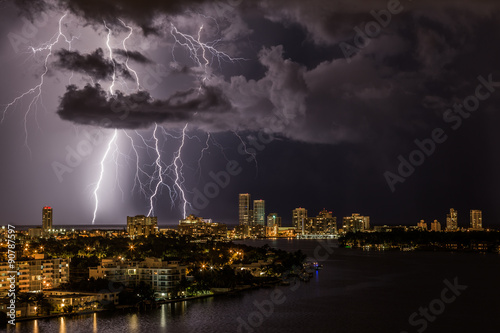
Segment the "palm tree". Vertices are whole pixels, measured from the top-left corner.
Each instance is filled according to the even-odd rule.
[[[35,306],[36,304],[37,310],[37,315],[42,314],[50,314],[50,312],[53,308],[52,304],[49,302],[47,297],[42,292],[38,293],[37,293],[32,296]]]
[[[25,307],[26,309],[26,314],[28,311],[29,305],[31,304],[35,304],[35,302],[33,298],[33,295],[29,293],[18,293],[16,296],[17,302],[19,305],[15,307]]]

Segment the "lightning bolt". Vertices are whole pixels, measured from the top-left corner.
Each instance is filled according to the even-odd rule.
[[[211,136],[210,132],[207,132],[207,138],[205,142],[205,147],[201,150],[200,154],[200,158],[198,160],[198,167],[195,173],[195,174],[199,172],[199,176],[201,177],[201,162],[204,156],[205,151],[206,151],[210,148],[209,144]]]
[[[103,21],[104,25],[104,26],[108,31],[106,42],[109,52],[109,56],[113,64],[113,69],[112,82],[109,88],[110,94],[114,96],[114,87],[116,79],[116,62],[115,62],[112,49],[110,45],[110,39],[112,32],[112,30],[107,26],[105,21]]]
[[[249,152],[246,144],[240,135],[235,131],[233,131],[233,132],[238,139],[240,140],[243,145],[244,150],[247,155],[251,156],[255,164],[256,168],[256,172],[258,175],[258,163],[256,157],[256,153]]]
[[[158,128],[158,124],[155,124],[155,128],[153,132],[153,136],[155,141],[155,147],[154,147],[157,154],[157,158],[155,162],[157,171],[158,171],[158,180],[153,194],[151,195],[150,200],[150,209],[147,216],[151,216],[154,212],[153,202],[158,192],[160,185],[164,184],[163,179],[163,169],[159,147],[159,140],[156,133]]]
[[[93,217],[92,224],[94,224],[96,217],[97,212],[99,203],[98,196],[98,192],[103,178],[104,172],[104,163],[111,149],[111,146],[116,142],[117,134],[118,136],[118,131],[119,130],[115,129],[113,135],[110,140],[108,144],[107,148],[103,157],[100,164],[101,168],[100,175],[94,191],[93,193],[95,201],[95,207]]]
[[[172,50],[172,57],[176,63],[174,51],[177,44],[184,47],[188,50],[190,57],[199,68],[203,70],[204,74],[201,80],[202,84],[210,78],[210,72],[209,67],[210,61],[207,57],[207,53],[211,55],[212,62],[216,59],[220,68],[222,62],[232,62],[246,60],[245,58],[237,58],[229,56],[227,53],[217,50],[216,46],[222,39],[217,39],[211,42],[201,42],[201,33],[204,27],[202,24],[198,30],[197,39],[191,35],[180,32],[172,23],[170,32],[175,41]]]
[[[119,180],[119,173],[120,165],[119,160],[120,162],[120,156],[125,156],[123,157],[128,158],[128,156],[122,153],[117,142],[117,140],[114,141],[114,146],[115,148],[112,155],[113,159],[115,163],[115,178],[116,176],[115,183],[115,190],[117,186],[122,195],[122,201],[124,201],[124,192]]]
[[[181,144],[175,156],[173,163],[175,174],[175,179],[174,184],[179,190],[181,194],[182,205],[183,209],[183,218],[187,217],[186,212],[186,208],[188,203],[185,196],[185,193],[182,187],[184,180],[182,170],[184,164],[181,158],[181,153],[185,143],[186,131],[188,124],[186,124],[182,131],[182,137]]]
[[[60,17],[58,27],[58,32],[47,42],[37,48],[31,47],[31,52],[35,55],[40,52],[48,51],[47,55],[45,56],[43,73],[41,74],[39,83],[25,92],[15,98],[5,106],[0,123],[3,123],[8,110],[27,96],[34,94],[32,99],[24,116],[25,145],[31,153],[28,143],[28,138],[27,119],[34,105],[36,106],[39,100],[41,99],[42,89],[45,82],[45,77],[49,70],[48,62],[52,54],[53,47],[60,42],[61,38],[68,44],[68,48],[71,49],[71,44],[74,38],[69,39],[62,31],[62,22],[69,13],[66,13]]]
[[[225,148],[215,139],[215,135],[211,135],[211,140],[214,146],[215,145],[221,152],[221,153],[224,157],[227,162],[229,162],[230,161],[226,154],[225,153]]]
[[[133,187],[131,191],[133,192],[138,185],[141,193],[145,196],[147,196],[147,195],[144,183],[141,180],[141,175],[148,177],[150,176],[140,167],[140,159],[136,144],[135,143],[133,138],[125,131],[122,132],[128,137],[131,142],[131,147],[135,154],[135,158],[136,162],[135,170],[134,183]],[[143,137],[139,134],[137,133],[142,139],[145,142]]]
[[[125,22],[120,19],[119,20],[122,24],[124,26],[128,29],[129,29],[129,33],[122,43],[124,49],[127,55],[125,63],[125,65],[129,71],[130,71],[134,74],[136,81],[137,86],[137,90],[141,90],[141,88],[139,78],[137,72],[128,65],[129,58],[127,46],[126,48],[126,41],[132,36],[133,32],[133,28],[124,23]]]

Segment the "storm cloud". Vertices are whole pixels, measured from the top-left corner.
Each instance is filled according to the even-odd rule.
[[[158,33],[158,26],[154,20],[161,14],[169,14],[173,15],[181,13],[188,8],[202,4],[211,1],[203,0],[184,0],[168,1],[146,0],[141,1],[131,0],[35,0],[15,0],[16,4],[26,13],[32,17],[43,11],[50,10],[59,10],[68,11],[92,24],[100,24],[104,21],[108,22],[112,24],[120,25],[118,19],[131,21],[142,28],[145,34],[154,33]]]
[[[113,52],[127,59],[133,60],[137,63],[142,64],[149,64],[153,63],[153,61],[149,59],[141,53],[138,51],[131,51],[119,49],[114,49]]]
[[[397,14],[392,14],[386,25],[370,38],[366,37],[367,22],[377,22],[376,15],[386,15],[390,1],[339,1],[313,0],[309,2],[294,0],[216,2],[199,0],[159,2],[61,0],[48,2],[40,1],[17,1],[19,7],[29,11],[51,8],[66,10],[90,23],[102,25],[102,21],[115,22],[119,18],[130,21],[143,28],[145,33],[161,31],[160,26],[178,25],[195,36],[204,22],[204,33],[216,33],[224,52],[241,55],[251,60],[241,65],[245,73],[225,72],[225,66],[209,66],[210,76],[207,84],[200,84],[205,69],[198,64],[170,63],[176,81],[184,77],[195,78],[191,90],[175,91],[156,98],[156,105],[149,94],[146,102],[138,104],[129,121],[111,117],[113,126],[120,128],[144,127],[159,122],[174,124],[181,120],[192,122],[194,126],[207,131],[257,131],[265,129],[293,140],[315,143],[367,142],[377,137],[389,146],[399,145],[387,127],[389,123],[398,133],[413,137],[423,130],[437,126],[446,110],[469,94],[477,76],[498,73],[500,68],[494,60],[500,57],[500,48],[487,37],[500,30],[500,25],[494,17],[500,10],[496,1],[484,0],[472,3],[465,1],[445,1],[437,3],[427,0],[416,3],[398,2]],[[112,115],[110,100],[129,101],[134,95],[108,96],[105,103],[102,89],[92,92],[100,97],[100,113],[82,112],[81,105],[86,105],[83,96],[93,91],[86,87],[80,90],[72,88],[63,97],[58,113],[64,119],[80,123],[91,123],[91,116]],[[79,71],[109,81],[112,63],[98,50],[87,56],[77,52],[61,51],[56,65],[60,68]],[[214,104],[201,100],[211,95],[187,98],[182,105],[182,112],[173,108],[169,98],[196,90],[201,85],[214,91]],[[151,63],[147,53],[134,49],[129,51],[115,50],[116,54],[144,66]],[[230,13],[231,25],[224,25],[224,17],[216,24],[195,12],[211,13]],[[352,45],[355,51],[346,55],[341,43]],[[362,35],[363,45],[355,44],[360,30]],[[259,31],[260,25],[278,28]],[[165,28],[166,35],[158,38],[172,39]],[[203,105],[209,105],[208,110],[200,111]]]
[[[113,96],[109,97],[107,92],[97,83],[95,86],[87,85],[80,90],[74,85],[68,86],[66,92],[61,99],[61,103],[57,112],[61,118],[77,124],[94,125],[108,128],[131,129],[145,128],[157,123],[164,123],[165,127],[193,120],[197,117],[203,119],[205,113],[220,114],[230,111],[231,107],[219,89],[211,87],[205,87],[176,93],[166,100],[154,100],[146,90],[127,95],[117,91]]]
[[[124,64],[119,63],[112,61],[108,58],[105,58],[103,50],[100,48],[91,53],[82,55],[77,51],[71,51],[64,49],[58,50],[55,55],[56,55],[57,59],[54,63],[55,67],[60,69],[77,72],[91,77],[95,80],[111,80],[115,73],[124,78],[129,80],[133,79],[130,73]]]

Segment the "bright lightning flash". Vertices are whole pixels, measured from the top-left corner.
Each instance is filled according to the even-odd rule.
[[[174,184],[179,190],[181,194],[181,198],[183,205],[183,218],[186,218],[186,212],[187,202],[184,191],[182,186],[184,181],[182,170],[184,164],[181,158],[181,153],[185,143],[186,131],[188,124],[186,124],[183,129],[182,133],[182,137],[181,144],[176,154],[173,162],[175,173],[175,180]]]
[[[95,207],[93,217],[92,224],[94,224],[96,217],[98,207],[99,203],[98,194],[99,188],[100,188],[104,173],[104,163],[111,149],[111,147],[116,141],[117,136],[119,131],[115,129],[113,135],[110,140],[108,144],[107,148],[103,157],[100,164],[101,165],[101,169],[99,178],[94,191],[95,205]]]

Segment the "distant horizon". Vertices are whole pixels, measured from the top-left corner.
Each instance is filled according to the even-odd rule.
[[[123,223],[106,223],[84,224],[58,224],[53,222],[53,228],[83,227],[90,228],[94,227],[119,226],[126,228],[127,224],[126,221]],[[420,220],[415,221],[415,223],[405,224],[407,223],[377,223],[373,221],[371,215],[364,215],[370,217],[370,226],[385,226],[383,225],[392,226],[416,226]],[[240,224],[237,222],[229,222],[221,221],[208,217],[201,216],[204,218],[211,219],[213,222],[222,223],[228,226],[236,226]],[[483,211],[483,228],[488,229],[499,229],[498,225],[486,222],[485,221]],[[12,225],[19,227],[42,227],[41,221],[39,224],[19,224],[9,223]],[[178,221],[173,223],[167,223],[158,221],[158,227],[171,227],[179,225]],[[423,220],[429,224],[435,220],[441,223],[443,230],[445,230],[446,224],[446,220],[433,219]],[[470,222],[468,218],[466,223],[461,223],[459,218],[458,228],[470,228]],[[337,224],[338,228],[342,228],[342,218],[351,215],[333,216],[337,218]],[[293,227],[290,219],[290,223],[282,223],[282,227]],[[314,217],[315,215],[308,217]],[[283,217],[278,214],[278,216]]]

